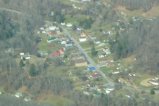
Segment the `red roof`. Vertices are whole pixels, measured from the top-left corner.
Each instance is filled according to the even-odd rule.
[[[48,34],[49,35],[56,35],[57,33],[53,31],[49,31]]]
[[[61,49],[56,51],[51,54],[51,56],[56,57],[57,57],[64,54],[64,48]]]
[[[101,76],[100,75],[99,73],[93,73],[92,76],[93,78],[97,78]]]
[[[56,57],[60,56],[60,52],[58,51],[55,51],[55,52],[51,54],[53,55],[51,56]]]

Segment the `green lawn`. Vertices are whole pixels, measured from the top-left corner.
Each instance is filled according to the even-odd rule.
[[[42,40],[39,44],[38,47],[40,51],[45,51],[49,53],[53,53],[51,52],[58,50],[62,48],[62,46],[60,43],[59,45],[57,41],[53,41],[52,43],[47,43],[47,41],[48,37],[45,35],[44,35],[39,36],[43,39]]]
[[[86,42],[80,43],[80,44],[83,48],[84,49],[92,48],[91,47],[91,46],[89,42],[88,41]]]
[[[111,71],[112,73],[112,69],[105,66],[100,68],[102,72],[104,72],[106,74],[110,73]]]

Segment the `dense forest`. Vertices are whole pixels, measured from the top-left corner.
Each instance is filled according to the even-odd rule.
[[[112,52],[114,52],[115,53],[117,58],[123,58],[128,56],[132,54],[135,54],[137,57],[139,61],[138,65],[139,65],[138,67],[144,66],[145,69],[154,72],[158,72],[158,50],[159,50],[157,46],[158,42],[158,33],[156,29],[158,28],[158,23],[159,19],[157,18],[153,20],[145,20],[141,18],[137,17],[136,19],[137,19],[136,21],[132,21],[132,19],[128,20],[131,22],[127,23],[120,23],[121,27],[125,30],[123,31],[120,30],[116,32],[116,35],[115,42],[114,42],[110,40],[110,43],[112,47]],[[145,65],[146,63],[146,67]]]
[[[145,96],[145,98],[140,97],[138,93],[133,93],[131,98],[125,96],[125,95],[118,92],[114,92],[106,95],[101,93],[98,97],[83,95],[83,93],[74,90],[75,85],[73,83],[66,75],[65,72],[68,69],[60,69],[64,74],[61,75],[56,72],[56,67],[62,65],[58,63],[61,60],[54,60],[54,64],[49,65],[49,60],[41,61],[37,63],[30,63],[26,60],[20,61],[17,58],[20,52],[27,52],[32,55],[37,55],[39,39],[36,30],[43,25],[44,25],[45,21],[55,21],[58,23],[66,22],[65,21],[69,14],[71,18],[78,20],[73,27],[73,31],[79,26],[83,28],[88,30],[95,26],[100,26],[104,23],[108,24],[112,24],[111,27],[113,27],[114,37],[108,35],[110,48],[115,60],[126,58],[133,55],[137,58],[137,62],[134,65],[136,70],[144,71],[153,74],[159,73],[159,36],[158,32],[159,24],[159,18],[147,19],[138,16],[131,17],[126,20],[124,20],[114,8],[118,5],[125,6],[129,10],[133,10],[142,9],[146,11],[150,10],[153,6],[158,5],[159,1],[157,0],[111,0],[112,7],[106,7],[103,5],[95,5],[97,0],[95,0],[82,10],[78,12],[71,10],[71,6],[69,6],[57,0],[0,0],[0,59],[0,91],[2,86],[5,92],[14,93],[22,88],[26,89],[25,95],[30,95],[36,101],[42,95],[48,94],[52,94],[60,97],[69,99],[72,102],[70,102],[61,106],[151,106],[157,106],[159,105],[155,100],[151,100],[151,95],[147,95],[144,91],[140,92],[142,96]],[[15,98],[10,95],[1,94],[0,97],[0,106],[49,106],[48,104],[29,102],[24,102]],[[51,75],[47,70],[53,66],[55,72]],[[54,17],[51,16],[52,11],[54,11]],[[107,30],[103,28],[99,31]],[[97,14],[101,13],[101,17]],[[51,104],[51,106],[55,106],[55,104]],[[149,92],[153,95],[155,93]],[[25,64],[22,62],[25,61]],[[60,102],[57,104],[61,104]]]

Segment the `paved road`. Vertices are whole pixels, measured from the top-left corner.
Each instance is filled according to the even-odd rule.
[[[72,36],[71,35],[67,29],[65,28],[63,28],[63,30],[67,37],[68,35],[69,39],[71,39],[74,43],[75,45],[84,56],[87,61],[88,61],[89,65],[94,66],[95,66],[97,71],[101,74],[104,79],[106,79],[109,84],[114,85],[114,82],[101,71],[99,65],[97,65],[94,61],[85,51],[81,46],[77,40]]]
[[[70,33],[68,31],[68,29],[67,31],[64,27],[63,30],[67,37],[73,41],[75,45],[84,56],[87,61],[90,65],[96,66],[96,64],[93,60],[84,50],[76,39],[72,37]]]

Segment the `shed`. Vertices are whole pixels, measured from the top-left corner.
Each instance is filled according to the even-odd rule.
[[[88,62],[83,59],[79,59],[74,61],[75,63],[75,67],[85,67],[89,64],[86,63]]]
[[[96,67],[94,66],[89,66],[88,65],[87,70],[92,72],[95,71],[96,71]]]

